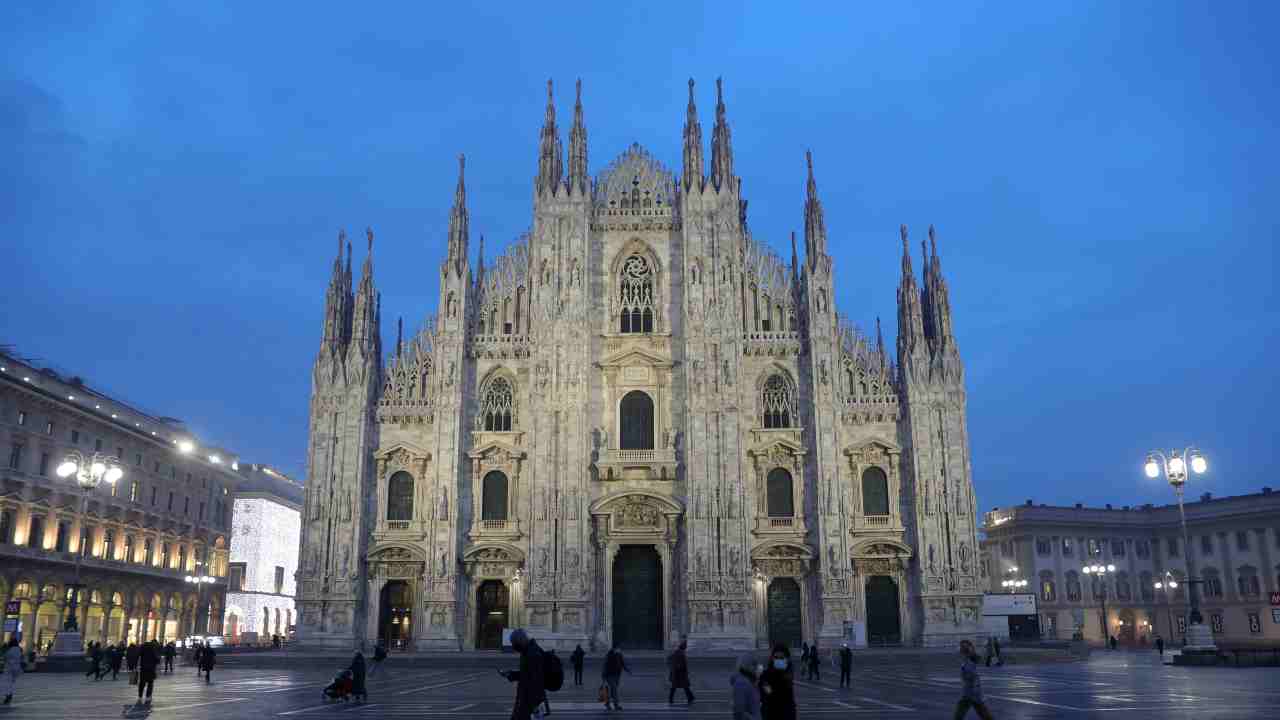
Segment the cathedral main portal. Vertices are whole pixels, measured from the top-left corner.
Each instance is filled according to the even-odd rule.
[[[612,597],[613,609],[613,641],[625,649],[662,649],[663,599],[661,556],[651,545],[625,545],[620,547],[614,560]]]

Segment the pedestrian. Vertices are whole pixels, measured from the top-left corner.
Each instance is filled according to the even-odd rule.
[[[733,720],[761,720],[761,698],[760,691],[757,687],[757,680],[759,673],[754,656],[750,652],[740,656],[736,663],[735,670],[730,679],[732,691],[732,704]]]
[[[362,702],[367,701],[366,673],[367,667],[366,661],[362,652],[357,651],[353,657],[351,664],[348,669],[352,675],[352,689],[351,694],[357,701]]]
[[[839,652],[840,673],[841,673],[840,687],[851,687],[851,679],[852,653],[848,642],[844,642]]]
[[[92,675],[95,680],[100,680],[103,675],[105,675],[105,671],[102,666],[103,654],[100,644],[92,642],[89,645],[88,651],[90,658],[90,667],[85,676]]]
[[[810,680],[820,683],[820,655],[817,642],[815,638],[815,642],[810,646],[809,663],[809,672]]]
[[[619,643],[615,642],[604,660],[602,678],[609,690],[609,696],[606,702],[606,711],[611,702],[614,710],[622,710],[620,703],[619,688],[621,676],[624,670],[629,674],[633,673],[626,662]]]
[[[575,686],[581,686],[582,682],[583,670],[585,655],[583,648],[578,644],[570,657],[571,663],[573,669]]]
[[[138,698],[136,707],[142,707],[145,688],[145,704],[150,706],[157,673],[160,661],[160,650],[156,641],[152,640],[141,645],[138,654],[139,677],[138,688]]]
[[[3,681],[5,694],[3,704],[10,704],[15,691],[18,678],[23,673],[23,654],[17,638],[13,636],[9,641],[3,653],[4,666]]]
[[[388,656],[387,650],[383,639],[379,639],[375,647],[372,661],[372,665],[369,670],[368,675],[370,678],[374,676]]]
[[[130,673],[134,672],[137,668],[140,652],[140,648],[137,643],[131,642],[128,646],[125,653],[126,668]]]
[[[802,652],[800,660],[800,666],[802,679],[808,680],[810,649],[807,642],[802,642]]]
[[[211,684],[211,672],[216,662],[216,653],[212,646],[206,646],[201,654],[200,668],[205,674],[206,684]]]
[[[1156,641],[1156,647],[1161,658],[1163,657],[1164,649],[1164,641],[1162,636],[1157,636]]]
[[[510,642],[513,650],[520,655],[519,669],[514,671],[499,671],[499,674],[509,681],[517,684],[511,716],[511,720],[527,720],[544,715],[541,707],[546,703],[545,676],[545,657],[543,651],[524,629],[517,628],[511,633]]]
[[[113,678],[113,681],[117,679],[123,661],[124,653],[124,649],[121,642],[110,647],[109,660]]]
[[[1114,651],[1117,649],[1117,641],[1116,636],[1112,635],[1109,640],[1110,649]]]
[[[176,655],[176,645],[171,641],[165,645],[163,652],[165,672],[168,674],[172,674],[174,667],[174,658]]]
[[[198,677],[202,667],[203,655],[205,647],[201,642],[196,642],[193,659],[197,674]]]
[[[997,667],[1002,667],[1004,663],[1000,644],[997,637],[992,636],[992,645]]]
[[[779,643],[774,646],[768,665],[760,675],[759,683],[760,697],[762,704],[762,712],[764,720],[794,720],[797,716],[790,654],[786,644]]]
[[[683,690],[688,705],[693,705],[695,697],[691,690],[687,652],[687,641],[681,640],[678,646],[668,658],[670,687],[669,694],[669,705],[674,704],[674,699],[677,688]]]
[[[963,720],[967,715],[970,708],[974,709],[982,720],[991,720],[992,716],[983,699],[981,684],[977,669],[978,656],[972,642],[967,639],[960,641],[960,653],[963,659],[961,668],[962,684],[962,695],[956,706],[954,714],[954,720]]]

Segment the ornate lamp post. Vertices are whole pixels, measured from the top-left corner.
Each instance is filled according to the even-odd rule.
[[[1177,588],[1178,584],[1171,572],[1165,571],[1163,581],[1157,581],[1154,585],[1155,589],[1161,591],[1164,597],[1166,607],[1169,626],[1170,642],[1175,637],[1174,632],[1171,607],[1169,597],[1170,591]]]
[[[1157,479],[1162,472],[1176,493],[1183,537],[1182,548],[1185,582],[1189,587],[1188,600],[1189,604],[1188,621],[1184,648],[1211,651],[1216,651],[1211,630],[1204,626],[1196,586],[1204,581],[1192,577],[1190,569],[1190,547],[1184,503],[1184,487],[1190,471],[1198,475],[1207,472],[1207,461],[1197,448],[1189,446],[1181,451],[1171,450],[1167,455],[1158,449],[1149,453],[1144,464],[1144,472],[1148,478]]]
[[[1001,587],[1004,588],[1011,594],[1019,592],[1028,585],[1028,580],[1020,578],[1015,575],[1018,571],[1017,566],[1012,566],[1004,570],[1006,577],[1001,583]]]
[[[199,633],[196,632],[200,624],[199,620],[202,613],[201,609],[203,606],[203,591],[205,586],[215,582],[216,578],[208,575],[200,574],[195,575],[188,575],[184,577],[185,582],[195,584],[197,591],[197,601],[193,623],[192,634],[198,634],[207,635],[207,614],[206,612],[205,633]],[[202,563],[196,563],[198,568]]]
[[[1092,565],[1083,567],[1082,572],[1092,578],[1092,589],[1094,598],[1101,601],[1100,625],[1102,633],[1103,646],[1110,647],[1109,640],[1110,636],[1107,624],[1106,597],[1107,593],[1106,576],[1115,572],[1117,567],[1110,565]]]
[[[89,494],[104,481],[113,485],[122,478],[124,473],[120,465],[119,459],[112,456],[95,453],[88,459],[78,451],[74,450],[68,453],[56,469],[56,474],[63,479],[74,475],[81,492],[80,523],[83,528]],[[68,605],[68,614],[63,628],[66,632],[79,634],[78,623],[76,613],[80,588],[82,558],[85,553],[83,547],[78,547],[75,557],[75,579]],[[81,540],[85,535],[82,530]]]

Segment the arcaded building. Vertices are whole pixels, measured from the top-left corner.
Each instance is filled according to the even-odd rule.
[[[758,647],[777,642],[944,644],[980,634],[982,578],[967,433],[964,370],[953,329],[948,291],[931,228],[921,245],[923,274],[914,274],[906,227],[887,229],[885,242],[902,248],[901,266],[835,268],[813,160],[796,155],[796,196],[781,201],[803,206],[803,254],[792,233],[790,259],[778,256],[752,234],[719,81],[708,164],[691,80],[678,175],[637,144],[591,172],[580,84],[565,154],[550,87],[533,176],[531,229],[491,260],[473,247],[462,161],[438,266],[439,302],[428,322],[385,354],[380,341],[382,309],[374,278],[372,231],[363,265],[353,272],[350,244],[339,237],[313,376],[298,604],[300,643],[349,647],[381,638],[415,648],[497,648],[505,628],[524,626],[545,646],[669,647],[685,636],[693,649]],[[878,328],[864,335],[836,311],[834,287],[874,272],[899,274],[897,345],[887,347]]]

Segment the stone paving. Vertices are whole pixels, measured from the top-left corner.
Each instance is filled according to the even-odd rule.
[[[339,668],[332,662],[300,657],[293,667],[261,667],[253,657],[223,656],[209,686],[188,666],[159,678],[151,711],[129,716],[196,720],[374,718],[455,716],[509,718],[514,687],[495,671],[516,666],[513,655],[418,659],[410,663],[394,656],[370,679],[368,704],[324,702],[320,690]],[[983,668],[983,686],[996,718],[1272,718],[1280,704],[1280,669],[1181,668],[1160,664],[1155,654],[1097,652],[1088,661],[1048,661]],[[950,717],[959,687],[958,663],[948,656],[904,657],[855,655],[854,688],[838,689],[838,674],[824,665],[821,682],[797,681],[799,714],[839,717]],[[22,676],[13,705],[0,707],[0,718],[118,718],[137,693],[124,678],[95,682],[80,675],[35,673]],[[675,705],[666,704],[665,674],[659,657],[632,660],[635,675],[624,677],[621,691],[624,717],[729,716],[729,659],[691,659],[696,704],[686,707],[680,694]],[[608,714],[595,701],[600,668],[598,657],[589,659],[583,687],[573,687],[571,671],[564,689],[552,695],[553,718],[603,718]]]

